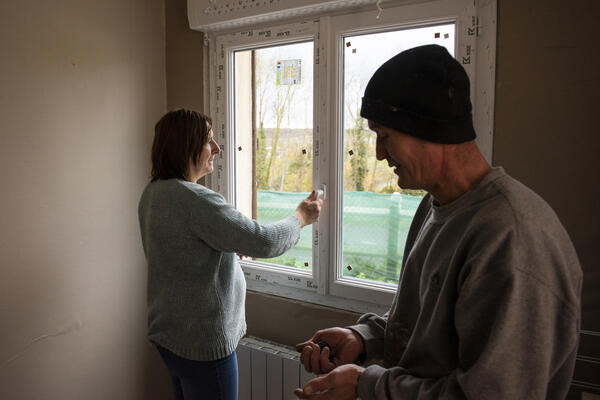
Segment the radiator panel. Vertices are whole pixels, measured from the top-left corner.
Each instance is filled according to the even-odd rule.
[[[294,389],[302,386],[317,375],[306,372],[300,362],[298,353],[291,347],[253,337],[246,337],[241,340],[237,350],[239,377],[239,400],[291,400],[296,398],[293,394]]]

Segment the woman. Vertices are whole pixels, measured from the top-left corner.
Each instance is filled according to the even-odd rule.
[[[199,179],[213,171],[213,158],[221,152],[214,139],[209,118],[197,112],[186,110],[168,112],[156,125],[152,154],[152,167],[151,180],[141,196],[138,212],[144,250],[148,264],[148,339],[155,344],[171,374],[176,399],[237,399],[238,377],[235,350],[239,340],[245,333],[245,280],[235,253],[262,258],[279,256],[299,241],[301,227],[317,221],[322,204],[314,192],[299,204],[294,214],[273,224],[263,225],[243,215],[225,201],[221,195],[197,183]]]

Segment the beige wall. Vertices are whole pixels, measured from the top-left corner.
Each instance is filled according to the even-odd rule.
[[[186,108],[203,112],[203,33],[191,30],[187,18],[186,0],[165,0],[166,14],[166,60],[167,82],[167,107],[169,111],[181,108]]]
[[[164,113],[166,100],[164,0],[41,1],[23,0],[0,2],[0,215],[0,399],[165,399],[170,391],[165,371],[145,339],[145,264],[140,244],[136,212],[138,199],[149,172],[149,150],[155,121]]]

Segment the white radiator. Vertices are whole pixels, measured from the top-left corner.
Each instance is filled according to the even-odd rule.
[[[293,393],[294,389],[301,387],[316,375],[306,372],[300,362],[299,355],[294,348],[254,337],[246,337],[241,340],[237,349],[239,376],[239,400],[285,400],[296,399]]]

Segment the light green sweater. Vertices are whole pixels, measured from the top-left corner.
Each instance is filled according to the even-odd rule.
[[[243,215],[225,201],[221,195],[198,184],[176,179],[149,182],[142,195],[139,204],[138,213],[143,246],[148,264],[147,304],[148,308],[148,339],[184,358],[203,361],[220,359],[232,353],[246,330],[245,315],[245,280],[236,253],[254,257],[265,258],[279,256],[298,242],[301,228],[300,221],[293,215],[273,224],[263,225]]]

